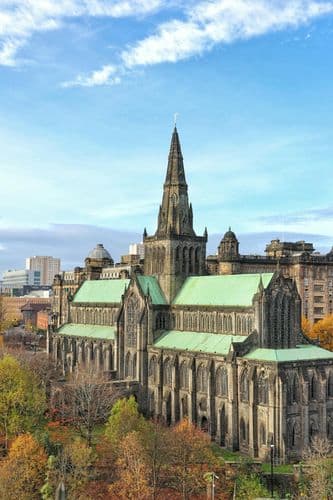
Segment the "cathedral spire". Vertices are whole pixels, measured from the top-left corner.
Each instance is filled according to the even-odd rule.
[[[168,164],[163,193],[163,197],[158,219],[158,226],[156,234],[158,237],[168,234],[191,236],[195,235],[193,228],[193,216],[189,201],[181,148],[178,132],[175,126],[173,131],[168,159]]]

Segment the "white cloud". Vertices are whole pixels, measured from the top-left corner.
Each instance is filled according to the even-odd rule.
[[[15,59],[18,49],[25,44],[34,33],[59,29],[65,20],[82,16],[97,17],[111,17],[116,18],[130,16],[147,15],[169,4],[169,0],[71,0],[0,0],[0,65],[14,66],[20,62]]]
[[[118,75],[112,76],[116,73],[117,69],[115,66],[109,65],[105,65],[99,70],[94,71],[89,75],[78,75],[76,79],[68,82],[65,82],[61,85],[65,88],[80,86],[87,87],[91,87],[105,85],[113,85],[118,84],[122,81]]]
[[[297,27],[310,21],[314,18],[323,15],[333,13],[333,2],[318,2],[314,0],[213,0],[201,2],[187,13],[187,17],[184,21],[174,20],[162,24],[157,28],[156,33],[142,40],[122,53],[122,60],[127,68],[166,62],[175,62],[201,53],[218,44],[228,44],[238,40],[246,39],[262,35],[267,33],[284,29]]]

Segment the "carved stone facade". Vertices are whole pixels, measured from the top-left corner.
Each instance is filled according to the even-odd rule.
[[[194,233],[192,208],[188,201],[187,188],[178,134],[175,128],[172,139],[162,203],[159,211],[157,232],[152,236],[144,235],[145,255],[144,274],[134,274],[130,280],[110,280],[106,287],[105,280],[87,280],[81,285],[74,280],[75,293],[66,304],[66,317],[62,314],[60,329],[56,323],[50,332],[49,351],[65,373],[80,366],[93,366],[130,388],[136,396],[142,411],[148,416],[159,416],[171,425],[185,416],[209,433],[216,442],[233,450],[238,450],[260,459],[267,459],[273,442],[277,461],[297,459],[316,433],[333,441],[333,354],[307,342],[301,332],[301,302],[295,281],[283,272],[268,273],[258,265],[259,273],[226,275],[205,276],[205,258],[207,231],[201,238]],[[230,231],[218,250],[222,258],[229,254],[228,265],[239,265],[238,248],[234,234]]]

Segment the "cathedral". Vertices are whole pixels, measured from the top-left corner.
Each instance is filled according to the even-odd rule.
[[[145,416],[161,418],[170,425],[185,417],[209,433],[217,443],[232,450],[238,450],[259,460],[266,460],[273,444],[275,460],[281,462],[299,459],[315,434],[333,441],[333,354],[309,342],[301,332],[301,300],[294,280],[278,271],[246,274],[227,274],[208,275],[206,260],[207,229],[203,235],[197,235],[193,226],[193,210],[189,200],[179,136],[175,127],[172,137],[156,232],[150,236],[144,231],[143,238],[145,253],[143,269],[118,279],[103,279],[103,267],[111,264],[111,255],[99,244],[87,260],[84,280],[73,276],[73,282],[67,291],[55,279],[53,320],[48,333],[48,352],[66,374],[79,368],[89,367],[99,371],[134,394]]]

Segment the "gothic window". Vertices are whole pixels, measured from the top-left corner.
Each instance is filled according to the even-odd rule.
[[[288,384],[288,394],[289,404],[298,403],[300,394],[299,391],[299,383],[298,378],[296,374],[293,374]]]
[[[248,333],[251,333],[252,329],[252,318],[250,317],[248,317],[247,322],[247,329]]]
[[[259,404],[264,404],[264,405],[268,404],[268,381],[267,377],[265,377],[264,373],[259,374],[258,383],[258,398]]]
[[[318,389],[316,377],[313,373],[311,376],[310,374],[309,385],[309,399],[312,400],[316,400],[318,395]]]
[[[261,445],[265,445],[266,443],[266,430],[264,425],[262,424],[261,423],[260,430],[260,441]]]
[[[327,395],[329,398],[333,397],[333,373],[331,372],[330,371],[327,383]]]
[[[166,326],[166,318],[164,314],[162,313],[158,313],[156,317],[155,326],[157,330],[165,330]]]
[[[128,301],[127,305],[126,338],[126,342],[129,347],[136,347],[137,337],[138,316],[139,310],[139,300],[135,296],[131,296]]]
[[[238,315],[237,319],[237,323],[236,321],[237,327],[237,333],[241,333],[241,319]]]
[[[137,377],[137,355],[136,352],[133,356],[132,371],[132,376],[135,380]]]
[[[151,377],[154,384],[155,383],[157,382],[157,360],[155,356],[154,356],[150,359],[149,368],[149,377]]]
[[[188,416],[188,399],[186,394],[181,400],[181,408],[182,418],[184,418]]]
[[[185,247],[183,248],[182,263],[182,272],[185,273],[186,273],[187,269],[187,261],[188,251],[187,247]]]
[[[227,329],[228,333],[231,333],[233,331],[232,320],[232,316],[230,315],[228,315],[227,322]]]
[[[188,373],[187,362],[185,361],[183,361],[180,366],[180,387],[183,389],[188,389]]]
[[[176,272],[180,270],[180,265],[179,267],[180,261],[180,249],[178,245],[175,250],[175,268]]]
[[[195,268],[194,270],[195,274],[199,274],[200,270],[200,249],[198,246],[195,250]]]
[[[242,333],[246,333],[247,330],[246,325],[246,317],[243,317],[242,320]]]
[[[228,331],[227,316],[225,315],[223,315],[223,332],[227,332]]]
[[[131,355],[129,351],[126,355],[125,360],[125,378],[131,377],[132,375],[132,370]]]
[[[171,316],[171,328],[174,329],[176,328],[176,316],[177,315],[173,314]]]
[[[292,424],[292,425],[290,429],[290,444],[291,448],[295,448],[296,446],[297,437],[296,428],[296,424]]]
[[[206,367],[202,364],[198,367],[197,374],[197,390],[200,392],[206,392],[207,390],[207,372]]]
[[[167,358],[164,362],[163,370],[163,374],[164,384],[167,385],[171,385],[172,383],[172,371],[171,362],[169,358]]]
[[[241,418],[240,421],[240,433],[241,441],[243,442],[247,442],[247,439],[246,424],[243,418]]]
[[[241,401],[246,402],[249,400],[249,387],[248,374],[247,369],[244,369],[244,370],[241,377],[240,384],[240,397]]]
[[[228,376],[227,369],[224,367],[219,367],[216,374],[216,391],[217,395],[224,397],[228,396]]]
[[[194,269],[194,251],[193,247],[190,247],[189,252],[189,273],[192,274]]]

